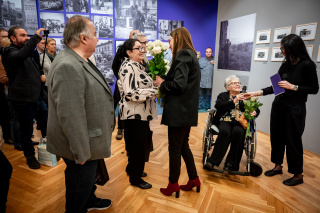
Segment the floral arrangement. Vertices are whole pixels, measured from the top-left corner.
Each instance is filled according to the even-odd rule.
[[[168,60],[164,59],[164,53],[168,48],[168,46],[161,41],[157,40],[153,42],[148,42],[146,45],[148,50],[153,57],[152,59],[148,61],[148,64],[150,72],[147,74],[150,76],[155,80],[157,75],[161,77],[165,76],[167,72],[170,69]],[[162,95],[159,89],[158,96],[158,101],[160,105],[162,101]]]
[[[246,133],[245,137],[250,136],[250,129],[251,131],[250,124],[250,120],[253,120],[254,118],[254,116],[251,116],[252,111],[253,112],[263,105],[263,104],[258,101],[259,97],[250,97],[252,98],[248,99],[245,101],[244,102],[245,113],[244,114],[245,118],[249,121],[248,124],[246,131]]]

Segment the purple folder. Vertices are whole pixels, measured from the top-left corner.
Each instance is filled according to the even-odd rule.
[[[285,89],[281,87],[279,87],[278,82],[282,81],[280,76],[279,73],[276,74],[270,77],[274,92],[275,95],[277,95],[281,94],[285,92]]]

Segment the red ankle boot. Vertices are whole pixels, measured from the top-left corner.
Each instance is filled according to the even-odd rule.
[[[167,187],[168,188],[160,188],[160,190],[163,194],[167,196],[171,196],[172,194],[172,193],[176,192],[176,198],[179,198],[180,188],[178,182],[177,182],[173,184],[171,184],[170,180],[169,183]]]
[[[189,191],[192,190],[193,187],[197,187],[197,190],[196,190],[199,194],[200,190],[200,187],[201,183],[199,179],[199,177],[197,177],[197,178],[193,180],[189,180],[187,184],[185,185],[181,185],[180,188],[185,191]]]

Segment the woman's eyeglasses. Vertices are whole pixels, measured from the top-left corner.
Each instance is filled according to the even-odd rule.
[[[230,85],[228,86],[233,85],[240,85],[242,83],[238,82],[232,82],[228,84]]]
[[[140,47],[138,48],[134,48],[131,50],[135,50],[135,49],[141,52],[144,52],[145,51],[145,47]]]

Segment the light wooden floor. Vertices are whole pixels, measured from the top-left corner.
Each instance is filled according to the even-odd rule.
[[[199,113],[199,126],[191,129],[190,146],[193,152],[199,176],[202,183],[200,194],[193,191],[187,192],[181,191],[179,199],[164,196],[159,192],[160,187],[166,187],[168,180],[168,169],[167,128],[160,124],[160,118],[151,123],[151,127],[154,132],[154,150],[151,155],[150,160],[146,165],[145,171],[149,175],[144,179],[153,185],[152,189],[144,190],[129,185],[128,177],[125,172],[125,168],[127,161],[123,140],[119,141],[115,140],[116,130],[113,134],[112,149],[112,156],[106,160],[109,173],[111,179],[104,187],[99,186],[96,193],[98,197],[112,199],[112,205],[109,209],[97,212],[217,212],[320,212],[320,156],[305,151],[304,158],[304,184],[293,187],[284,186],[281,182],[291,176],[287,171],[286,163],[284,166],[284,174],[273,177],[260,176],[256,178],[252,177],[245,177],[209,172],[202,169],[202,138],[203,128],[207,113]],[[14,150],[12,146],[4,144],[3,151],[11,163],[14,169],[9,192],[7,206],[7,213],[30,213],[34,212],[49,213],[64,213],[65,198],[64,171],[65,165],[62,160],[54,168],[43,166],[37,170],[32,170],[27,167],[22,152]],[[272,168],[270,160],[270,147],[269,136],[258,132],[258,147],[255,161],[260,163],[264,170]],[[181,175],[179,180],[179,184],[185,184],[188,179],[184,162],[182,161]],[[243,158],[241,170],[245,170],[244,165],[245,158]],[[39,140],[38,131],[34,140]]]

